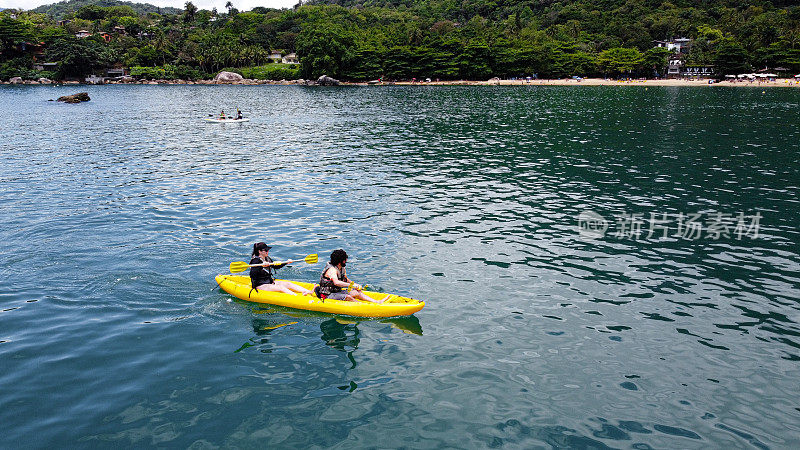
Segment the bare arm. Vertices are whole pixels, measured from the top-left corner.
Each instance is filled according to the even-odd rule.
[[[337,279],[337,273],[335,268],[331,267],[325,272],[325,276],[330,279],[335,286],[343,288],[346,288],[350,286],[350,282],[342,281]]]

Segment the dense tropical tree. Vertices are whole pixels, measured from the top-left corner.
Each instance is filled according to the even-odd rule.
[[[354,54],[354,37],[342,25],[335,23],[315,23],[304,28],[297,39],[297,51],[301,58],[301,71],[305,77],[314,78],[324,74],[334,77],[339,77],[350,63]]]
[[[5,55],[13,55],[17,50],[17,45],[32,39],[35,34],[35,30],[32,24],[29,22],[11,19],[7,17],[0,17],[0,54]]]
[[[185,3],[184,12],[184,22],[190,23],[194,22],[195,18],[198,8],[190,1]]]
[[[59,61],[58,68],[60,75],[70,77],[80,77],[90,73],[97,67],[101,66],[103,62],[101,55],[101,47],[96,41],[85,39],[78,39],[73,36],[67,36],[54,41],[48,48],[47,55],[50,60]]]
[[[605,73],[618,74],[631,74],[634,70],[639,69],[644,61],[643,54],[636,49],[630,48],[613,48],[601,52],[597,58],[597,63],[601,71]]]
[[[87,5],[82,7],[75,13],[75,17],[78,18],[87,20],[94,21],[102,19],[106,17],[106,9],[102,7],[95,5]]]
[[[747,61],[747,53],[744,47],[736,41],[729,39],[725,39],[719,46],[715,54],[714,63],[720,76],[731,74],[741,73],[749,70],[749,65]]]

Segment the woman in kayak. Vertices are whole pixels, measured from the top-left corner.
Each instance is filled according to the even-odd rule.
[[[320,298],[329,299],[350,301],[361,300],[376,303],[383,303],[391,296],[389,295],[380,300],[374,300],[362,292],[363,286],[351,282],[347,276],[345,268],[347,261],[347,255],[344,250],[339,249],[332,252],[329,261],[323,271],[320,279],[318,288],[315,288],[315,292]],[[343,290],[347,288],[350,289],[348,293]]]
[[[312,291],[287,281],[275,280],[273,276],[273,270],[283,268],[287,263],[277,264],[273,264],[273,260],[269,257],[268,253],[271,247],[262,242],[254,243],[252,258],[249,264],[263,264],[260,266],[251,267],[250,272],[251,284],[254,289],[267,291],[280,292],[289,294],[300,293],[304,295],[311,295]]]
[[[219,119],[222,120],[226,120],[226,114],[225,116],[224,110],[221,110],[220,116]]]

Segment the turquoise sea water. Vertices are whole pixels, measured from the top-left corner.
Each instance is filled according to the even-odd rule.
[[[0,448],[166,447],[171,448],[550,448],[790,448],[800,446],[800,90],[784,89],[592,87],[406,87],[336,88],[191,86],[4,87],[0,174]],[[347,249],[351,278],[382,290],[425,300],[427,306],[413,317],[394,320],[362,320],[253,305],[234,300],[216,287],[213,279],[261,239],[274,246],[273,259]],[[578,217],[589,212],[607,221],[606,235],[592,240],[581,234]],[[240,107],[253,121],[234,125],[207,124],[203,117]],[[314,281],[323,265],[298,264],[280,271],[285,278]],[[674,237],[682,220],[699,212],[700,236]],[[70,106],[46,100],[88,89],[92,102]],[[736,228],[740,212],[748,228]]]

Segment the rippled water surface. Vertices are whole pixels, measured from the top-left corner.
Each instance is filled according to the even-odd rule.
[[[199,86],[85,86],[93,100],[75,106],[46,101],[79,88],[0,86],[4,115],[0,145],[0,276],[0,447],[352,448],[357,447],[792,448],[800,444],[800,91],[788,89],[592,87],[418,87],[328,88]],[[364,320],[246,304],[220,291],[213,280],[260,239],[272,244],[275,259],[347,249],[351,277],[382,290],[426,300],[426,307],[412,318]],[[220,110],[241,108],[253,121],[243,124],[208,124],[201,119]],[[593,240],[579,233],[579,215],[588,212],[606,221],[607,233]],[[699,212],[704,227],[700,236],[676,237],[681,219]],[[322,266],[299,265],[281,270],[284,277],[312,282]],[[708,230],[717,212],[734,221],[716,238]],[[735,228],[740,213],[750,228]]]

